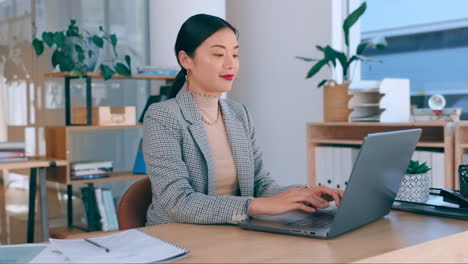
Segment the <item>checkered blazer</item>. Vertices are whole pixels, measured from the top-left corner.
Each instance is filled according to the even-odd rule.
[[[245,106],[231,100],[220,99],[220,103],[228,136],[231,146],[237,173],[241,196],[215,196],[215,169],[208,140],[200,114],[191,93],[184,86],[175,98],[159,103],[152,104],[148,109],[144,119],[144,127],[143,148],[145,161],[152,187],[152,202],[147,212],[147,225],[151,225],[174,222],[205,224],[223,224],[228,223],[235,224],[247,218],[248,205],[253,197],[265,197],[274,195],[284,190],[277,185],[264,167],[262,153],[257,143],[252,118]]]

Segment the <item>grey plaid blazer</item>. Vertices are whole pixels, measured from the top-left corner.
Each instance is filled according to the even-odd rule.
[[[159,103],[152,104],[148,109],[144,119],[144,127],[143,148],[145,161],[152,187],[152,202],[147,211],[147,225],[151,225],[174,222],[205,224],[223,224],[228,223],[235,224],[247,218],[247,212],[250,201],[255,197],[262,197],[271,196],[285,190],[276,185],[264,167],[262,153],[256,141],[255,130],[251,116],[245,106],[231,100],[220,99],[220,103],[236,167],[241,196],[215,196],[215,170],[209,143],[200,114],[191,93],[184,86],[175,98]]]

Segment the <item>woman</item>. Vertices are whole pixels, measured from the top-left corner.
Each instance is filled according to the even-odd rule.
[[[218,99],[222,93],[230,91],[239,69],[237,30],[225,20],[214,16],[200,14],[191,17],[183,24],[178,34],[175,46],[175,52],[182,70],[178,73],[173,89],[173,99],[151,105],[144,118],[144,156],[152,186],[153,198],[147,213],[147,225],[151,225],[174,222],[205,224],[235,224],[246,219],[250,216],[283,214],[293,210],[301,210],[312,213],[318,209],[329,207],[329,201],[334,200],[338,206],[342,196],[342,191],[325,187],[298,187],[280,188],[272,179],[264,166],[262,153],[257,143],[252,117],[245,106],[231,100]]]

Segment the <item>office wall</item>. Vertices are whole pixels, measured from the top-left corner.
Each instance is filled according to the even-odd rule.
[[[169,1],[165,0],[150,0],[149,5],[150,13],[149,17],[150,29],[150,49],[151,65],[160,67],[175,68],[179,68],[174,52],[174,46],[178,31],[185,20],[191,16],[200,13],[205,13],[225,18],[226,8],[225,0],[173,0]]]
[[[306,183],[307,168],[306,159],[306,122],[322,121],[322,90],[315,87],[321,79],[332,77],[330,71],[324,70],[312,79],[303,79],[312,64],[295,59],[296,55],[320,57],[314,46],[332,44],[333,12],[341,12],[341,1],[279,0],[238,0],[226,2],[226,17],[240,32],[240,72],[229,97],[245,104],[254,116],[257,126],[257,137],[264,150],[265,162],[273,177],[281,184]],[[341,23],[335,23],[339,27]]]

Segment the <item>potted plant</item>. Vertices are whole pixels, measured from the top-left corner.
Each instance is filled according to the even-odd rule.
[[[408,166],[401,185],[396,197],[396,200],[400,200],[420,203],[424,203],[428,200],[429,196],[430,188],[430,175],[427,173],[432,169],[427,166],[426,161],[421,164],[417,161],[411,160]]]
[[[330,80],[326,79],[319,82],[318,87],[324,86],[324,122],[334,122],[347,121],[350,111],[347,105],[351,96],[348,93],[348,89],[351,79],[350,69],[353,62],[358,61],[372,61],[375,59],[367,58],[362,55],[367,48],[371,48],[382,49],[386,47],[385,38],[379,41],[367,42],[361,42],[357,47],[355,54],[351,54],[349,50],[349,33],[351,28],[359,19],[363,14],[367,7],[366,2],[363,2],[359,7],[346,17],[342,25],[346,48],[344,52],[337,50],[328,45],[324,47],[317,45],[316,48],[323,53],[323,58],[319,59],[297,56],[296,58],[309,62],[316,62],[309,70],[305,78],[311,78],[321,70],[325,66],[336,68],[337,62],[341,65],[342,71],[343,83],[339,84],[334,80]]]
[[[101,64],[98,68],[103,75],[105,80],[110,79],[115,72],[125,76],[131,76],[131,59],[129,55],[125,55],[125,63],[118,61],[118,55],[116,50],[117,42],[117,36],[114,34],[110,34],[104,31],[101,25],[97,34],[91,34],[90,32],[80,30],[75,20],[72,19],[66,31],[46,32],[42,32],[42,39],[34,38],[32,42],[36,55],[39,56],[44,52],[45,46],[53,49],[51,60],[52,66],[63,72],[69,72],[73,76],[81,76],[86,75],[86,72],[94,71],[100,53],[99,51],[104,48],[105,41],[111,44],[114,57],[111,61],[111,65]]]

